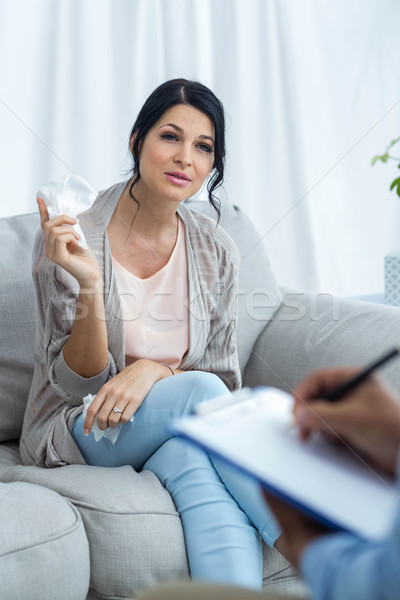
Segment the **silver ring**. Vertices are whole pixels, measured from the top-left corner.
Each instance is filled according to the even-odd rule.
[[[123,413],[123,410],[121,410],[116,407],[115,407],[112,409],[114,413]]]

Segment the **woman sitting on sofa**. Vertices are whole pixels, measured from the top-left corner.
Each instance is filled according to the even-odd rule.
[[[75,220],[64,215],[49,220],[44,200],[38,199],[42,227],[35,244],[33,260],[38,309],[34,375],[21,440],[21,456],[24,463],[52,467],[76,463],[114,467],[124,465],[152,471],[171,494],[181,516],[191,574],[194,578],[262,588],[262,553],[259,533],[272,546],[280,533],[257,490],[250,483],[179,438],[173,437],[168,428],[173,419],[192,412],[197,403],[239,388],[241,383],[236,344],[236,296],[239,255],[231,239],[214,221],[184,206],[183,201],[196,194],[207,180],[210,203],[218,209],[214,193],[223,180],[225,147],[223,106],[216,96],[203,84],[180,79],[165,82],[150,95],[139,114],[129,137],[134,166],[131,179],[101,192],[91,208],[80,215],[80,224],[90,248],[85,250],[78,246],[78,236],[72,227]],[[123,424],[115,445],[103,437],[97,443],[91,431],[95,418],[101,430]],[[89,393],[96,396],[83,420],[83,398]]]

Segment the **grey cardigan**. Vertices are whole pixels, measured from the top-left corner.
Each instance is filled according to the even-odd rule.
[[[95,253],[100,266],[104,285],[104,295],[108,340],[109,362],[104,372],[90,378],[83,378],[69,368],[64,359],[62,349],[70,333],[78,308],[79,285],[77,280],[46,257],[42,230],[38,232],[33,249],[33,277],[36,291],[37,313],[35,352],[35,367],[24,420],[20,444],[21,459],[24,464],[54,467],[70,464],[86,464],[70,433],[74,420],[83,409],[82,398],[89,393],[96,394],[104,383],[125,367],[125,344],[122,314],[107,233],[107,227],[127,182],[122,182],[100,193],[91,208],[79,216],[80,224],[89,245]],[[239,388],[241,384],[236,342],[238,251],[230,237],[211,219],[180,204],[177,211],[185,226],[185,238],[188,263],[189,297],[189,348],[179,367],[183,370],[199,370],[215,372],[231,390]]]

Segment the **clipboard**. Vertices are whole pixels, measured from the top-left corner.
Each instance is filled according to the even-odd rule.
[[[289,394],[274,388],[262,387],[253,389],[245,388],[230,395],[209,400],[198,405],[196,414],[177,420],[172,426],[172,434],[181,436],[205,449],[211,455],[215,455],[256,479],[269,491],[334,530],[349,532],[361,538],[373,540],[382,539],[389,532],[400,504],[400,493],[392,479],[367,464],[360,455],[343,446],[337,446],[321,435],[316,435],[306,442],[299,440],[296,427],[291,426],[293,399]]]

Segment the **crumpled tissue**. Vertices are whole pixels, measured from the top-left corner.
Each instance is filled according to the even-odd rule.
[[[69,174],[61,181],[52,181],[41,187],[35,196],[42,198],[46,205],[50,219],[63,214],[76,218],[78,214],[82,213],[91,207],[98,194],[83,178],[73,174]],[[79,222],[71,226],[79,235],[78,245],[84,249],[89,248]]]
[[[97,420],[97,415],[96,417],[91,430],[94,436],[96,442],[103,438],[103,437],[107,439],[114,445],[120,433],[123,424],[119,423],[115,428],[108,427],[106,430],[102,430],[98,427]],[[83,398],[84,408],[83,413],[83,419],[86,419],[87,410],[92,402],[96,396],[91,394],[89,394]],[[131,416],[130,422],[134,422],[134,416]]]

